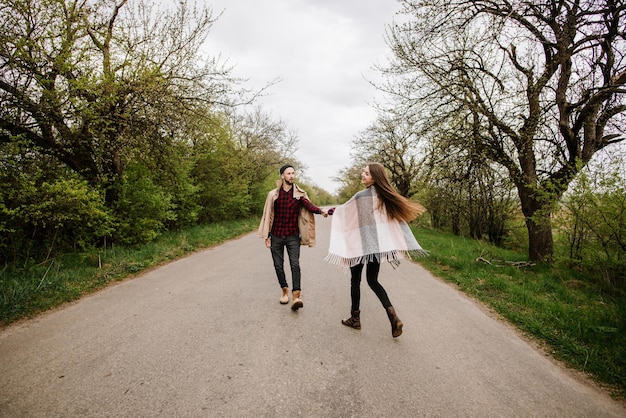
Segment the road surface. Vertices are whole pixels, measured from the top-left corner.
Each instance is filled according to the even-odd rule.
[[[393,340],[385,312],[363,279],[360,332],[341,325],[340,320],[349,316],[350,301],[348,272],[324,262],[331,219],[317,218],[318,247],[303,247],[301,259],[304,307],[296,313],[278,302],[280,294],[269,251],[254,233],[187,257],[108,288],[70,305],[0,331],[0,417],[483,417],[626,417],[626,408],[588,382],[552,361],[507,325],[493,318],[475,303],[413,262],[405,261],[395,270],[384,264],[379,276],[404,324],[404,334]]]

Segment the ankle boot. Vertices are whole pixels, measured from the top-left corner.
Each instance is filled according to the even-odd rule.
[[[392,333],[392,337],[395,338],[402,334],[402,330],[403,324],[397,315],[393,306],[389,306],[391,307],[386,308],[388,318],[391,324]]]
[[[358,330],[361,329],[360,318],[360,310],[355,310],[357,311],[351,311],[351,316],[349,319],[341,321],[343,325],[353,328]]]
[[[282,295],[279,300],[280,303],[283,304],[287,304],[289,300],[289,288],[287,287],[283,287],[282,290]]]
[[[303,302],[301,298],[301,291],[299,290],[295,290],[294,292],[293,290],[292,303],[293,301],[291,308],[293,311],[297,311],[299,309],[303,307]]]

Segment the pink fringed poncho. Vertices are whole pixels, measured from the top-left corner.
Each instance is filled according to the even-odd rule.
[[[400,263],[400,259],[405,257],[412,258],[429,254],[417,242],[411,230],[406,222],[389,219],[386,213],[378,209],[378,198],[375,187],[370,187],[357,193],[346,203],[336,208],[334,212],[331,227],[329,251],[324,261],[337,265],[349,267],[375,260],[389,262],[395,267]]]

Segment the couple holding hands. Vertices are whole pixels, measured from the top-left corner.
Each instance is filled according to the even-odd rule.
[[[314,214],[320,214],[325,217],[333,215],[328,256],[324,259],[333,264],[351,268],[351,317],[342,321],[343,325],[360,330],[360,287],[362,272],[365,267],[367,282],[385,309],[391,325],[392,337],[401,336],[403,324],[396,313],[385,290],[378,280],[380,264],[386,261],[397,267],[401,258],[428,255],[415,238],[407,223],[425,211],[422,206],[400,195],[392,186],[383,166],[378,163],[367,163],[361,174],[361,182],[365,187],[344,204],[325,211],[310,202],[306,193],[295,182],[295,168],[289,163],[279,169],[281,179],[277,181],[277,188],[272,190],[268,194],[258,232],[271,252],[274,266],[282,294],[279,302],[286,305],[289,300],[289,289],[284,269],[284,251],[286,247],[292,275],[292,310],[296,311],[303,307],[299,258],[301,245],[315,246],[315,227]]]

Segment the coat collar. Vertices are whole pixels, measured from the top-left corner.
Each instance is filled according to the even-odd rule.
[[[298,199],[303,196],[306,197],[306,192],[295,183],[293,185],[293,194],[294,198]],[[277,197],[279,191],[282,186],[282,180],[277,180],[276,183],[276,187],[275,192],[276,190],[276,195]]]

